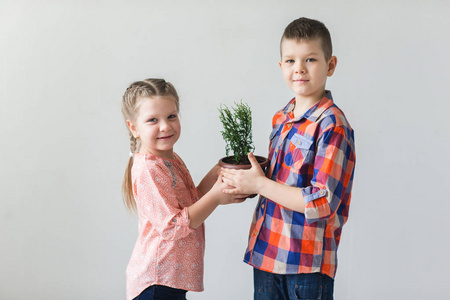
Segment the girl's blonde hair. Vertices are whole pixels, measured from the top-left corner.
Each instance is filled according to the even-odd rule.
[[[156,97],[160,96],[165,97],[170,97],[174,99],[176,106],[178,112],[179,108],[179,97],[173,85],[163,79],[157,79],[151,78],[132,83],[124,93],[122,101],[122,112],[125,122],[129,120],[135,123],[141,99],[147,97]],[[122,185],[122,195],[125,206],[131,211],[136,211],[136,204],[133,193],[133,189],[131,171],[134,159],[133,155],[130,156],[125,172]],[[130,150],[132,154],[138,150],[139,142],[133,135],[127,125],[130,139]]]

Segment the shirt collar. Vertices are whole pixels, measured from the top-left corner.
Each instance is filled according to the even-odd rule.
[[[314,122],[322,115],[322,113],[334,104],[332,96],[331,91],[325,91],[326,93],[322,99],[317,103],[314,105],[300,117],[295,119],[288,120],[288,122],[295,122],[299,121],[304,118]],[[295,108],[295,98],[293,98],[286,106],[284,110],[284,114],[288,114],[291,117],[293,109]]]

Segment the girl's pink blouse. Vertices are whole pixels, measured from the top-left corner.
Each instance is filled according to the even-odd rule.
[[[179,156],[175,154],[175,159],[171,160],[163,159],[154,155],[137,153],[134,157],[132,172],[133,193],[136,201],[138,217],[138,237],[126,271],[127,285],[127,299],[130,300],[138,296],[143,290],[152,285],[162,285],[190,291],[203,291],[203,261],[205,245],[204,224],[194,230],[190,228],[187,208],[199,199],[199,194],[185,165]]]

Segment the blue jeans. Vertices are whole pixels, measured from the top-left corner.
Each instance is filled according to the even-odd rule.
[[[334,280],[330,277],[320,273],[304,274],[284,275],[265,272],[254,268],[254,300],[283,300],[308,299],[333,300]]]
[[[140,295],[132,300],[186,300],[186,295],[187,291],[185,290],[177,289],[165,286],[159,285],[153,285],[144,290]]]

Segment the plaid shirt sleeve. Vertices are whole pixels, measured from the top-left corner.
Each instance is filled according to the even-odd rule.
[[[323,131],[318,140],[314,166],[313,178],[311,180],[311,186],[302,189],[302,193],[306,204],[305,209],[305,216],[307,224],[311,224],[320,220],[328,219],[335,214],[342,201],[350,196],[351,188],[349,184],[352,178],[355,161],[352,142],[354,133],[344,126],[336,126],[332,124]]]

